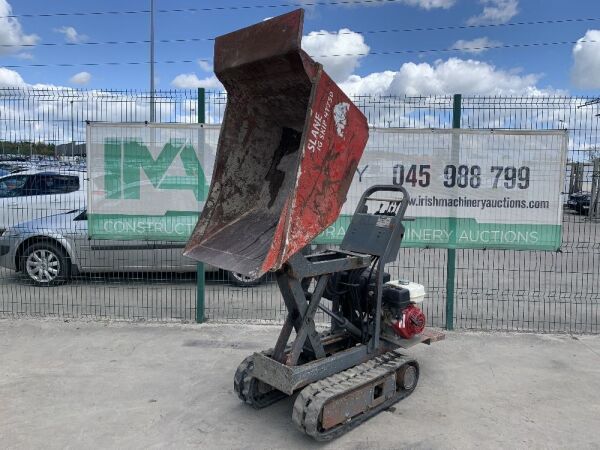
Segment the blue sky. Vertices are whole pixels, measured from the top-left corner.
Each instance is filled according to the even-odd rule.
[[[394,2],[361,3],[354,5],[308,6],[303,33],[327,31],[333,34],[316,34],[304,42],[309,54],[398,52],[394,54],[321,58],[325,67],[347,91],[369,93],[427,94],[444,93],[519,94],[560,93],[596,95],[600,92],[600,42],[581,42],[574,54],[574,44],[521,48],[500,48],[483,51],[467,51],[402,53],[415,50],[489,46],[600,39],[600,7],[596,0],[401,0]],[[0,0],[0,11],[4,16],[10,7],[16,19],[0,18],[0,44],[36,44],[32,47],[1,47],[0,59],[0,86],[45,84],[74,87],[147,89],[149,85],[148,65],[116,65],[61,67],[9,67],[36,64],[118,62],[142,62],[150,60],[148,43],[91,45],[92,42],[121,41],[146,41],[149,35],[149,15],[145,13],[77,16],[22,17],[29,14],[89,12],[96,11],[136,11],[149,9],[149,0],[105,0],[101,2],[22,0]],[[251,6],[294,3],[288,0],[245,1],[241,0],[156,0],[156,10],[248,6],[252,8],[188,12],[157,12],[156,17],[156,40],[207,39],[288,11],[294,7],[260,8]],[[204,86],[211,88],[219,87],[211,72],[212,40],[202,40],[194,42],[156,43],[157,89]],[[506,23],[595,18],[599,20],[551,24],[500,26]],[[445,30],[392,32],[388,30],[411,29],[422,27],[455,27]],[[188,63],[164,64],[168,60],[193,60]],[[208,64],[198,63],[199,58],[208,60]],[[475,25],[471,28],[455,28],[466,25]],[[62,45],[70,41],[79,45]]]

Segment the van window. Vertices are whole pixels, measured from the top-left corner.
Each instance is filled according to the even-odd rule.
[[[0,198],[5,197],[16,197],[24,195],[23,193],[24,187],[28,177],[25,175],[19,175],[15,176],[6,177],[0,180]]]
[[[37,178],[34,184],[34,192],[38,195],[65,194],[78,191],[80,187],[78,176],[73,176],[57,174],[42,174],[35,177]]]

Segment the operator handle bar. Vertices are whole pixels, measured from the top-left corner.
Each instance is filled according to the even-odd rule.
[[[394,202],[398,202],[398,203],[402,201],[402,198],[385,198],[373,197],[369,197],[365,200],[368,201],[379,201]]]
[[[356,214],[364,213],[366,207],[366,203],[368,200],[396,202],[400,202],[401,203],[395,215],[401,219],[404,215],[408,206],[410,196],[407,191],[403,186],[393,185],[374,185],[365,190],[359,201],[355,211]],[[403,195],[401,200],[395,199],[379,199],[375,198],[371,199],[370,196],[377,192],[402,192]]]

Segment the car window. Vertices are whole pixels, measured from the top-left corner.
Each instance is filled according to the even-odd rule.
[[[0,180],[0,197],[16,197],[24,195],[24,187],[28,177],[25,175],[16,176],[6,177]]]
[[[79,190],[79,176],[74,176],[55,174],[42,174],[37,176],[34,184],[33,191],[34,195],[41,195],[64,194],[70,193]]]

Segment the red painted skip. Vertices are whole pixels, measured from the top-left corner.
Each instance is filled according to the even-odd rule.
[[[321,72],[310,111],[309,119],[305,127],[300,166],[285,237],[283,239],[285,244],[277,260],[276,267],[280,266],[290,257],[310,242],[336,220],[343,204],[368,138],[368,127],[365,117],[325,72]],[[263,265],[263,271],[274,268]]]
[[[185,250],[185,255],[221,268],[254,276],[280,268],[285,261],[311,241],[337,218],[367,141],[368,129],[366,119],[317,63],[301,50],[303,11],[298,10],[217,38],[215,45],[215,72],[228,91],[228,102],[219,140],[212,183],[204,209]]]

